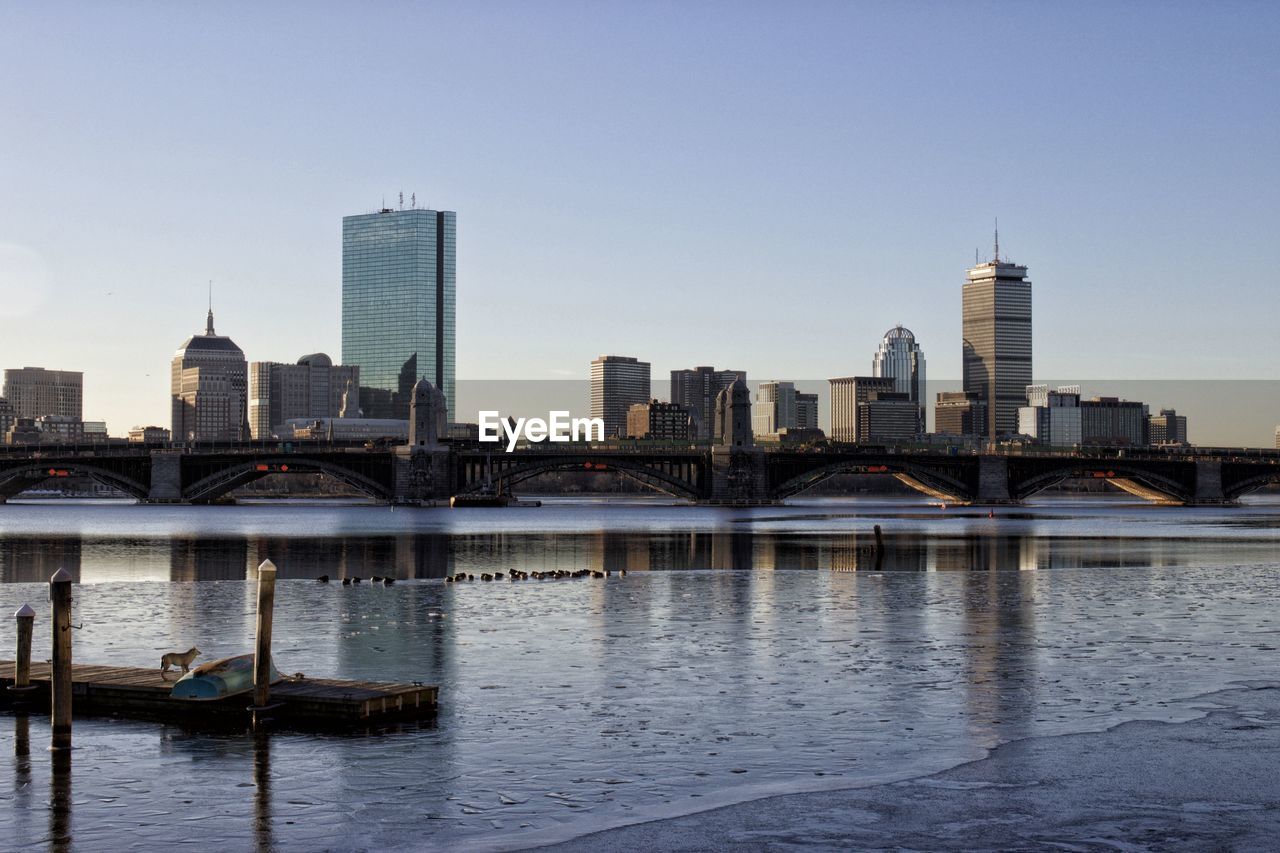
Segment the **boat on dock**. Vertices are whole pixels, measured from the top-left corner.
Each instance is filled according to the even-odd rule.
[[[171,698],[188,701],[213,701],[249,692],[254,688],[254,653],[247,653],[205,663],[192,669],[175,682],[170,693]],[[270,683],[274,685],[284,680],[272,664],[270,670]]]

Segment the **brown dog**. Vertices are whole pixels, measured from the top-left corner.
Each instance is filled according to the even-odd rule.
[[[200,649],[193,647],[185,653],[167,653],[162,656],[161,663],[161,674],[169,671],[169,666],[181,666],[183,673],[188,672],[191,664],[197,656],[201,654]]]

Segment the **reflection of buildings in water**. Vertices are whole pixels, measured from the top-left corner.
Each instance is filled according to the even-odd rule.
[[[346,577],[369,578],[375,576],[394,577],[398,579],[440,578],[449,572],[450,541],[447,535],[436,533],[348,537],[255,537],[252,542],[252,565],[257,566],[266,558],[275,563],[282,579],[312,579],[325,574],[336,581]]]
[[[219,580],[244,580],[250,574],[249,555],[249,542],[242,538],[174,538],[169,539],[170,563],[169,580],[177,582]],[[256,569],[257,562],[251,568]]]
[[[81,582],[82,541],[78,536],[74,538],[54,538],[17,536],[0,538],[0,582],[46,582],[60,568],[65,568],[72,576],[74,582]]]
[[[1047,575],[1031,571],[977,571],[964,576],[965,680],[969,722],[975,733],[987,743],[1030,736],[1036,701],[1035,663],[1036,631],[1034,604],[1038,586]],[[995,560],[995,551],[1016,556],[1018,548],[1016,537],[1001,537],[1004,541],[991,555]]]

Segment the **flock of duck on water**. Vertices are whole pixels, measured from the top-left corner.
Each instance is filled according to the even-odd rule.
[[[562,570],[540,571],[527,572],[513,569],[509,572],[483,573],[478,577],[481,582],[500,581],[506,579],[510,581],[574,579],[588,577],[598,579],[610,577],[614,573],[607,569],[603,571],[584,569],[574,571]],[[446,583],[470,582],[477,580],[475,575],[463,572],[443,578]],[[371,583],[389,586],[395,583],[395,579],[391,577],[374,576],[369,579]],[[341,582],[343,586],[362,583],[363,579],[357,576],[343,578]],[[330,582],[330,575],[324,574],[317,578],[317,582],[326,584]],[[616,573],[621,577],[626,577],[627,569],[621,569]]]
[[[508,573],[499,572],[493,573],[484,573],[479,576],[479,580],[483,582],[500,581],[506,579],[510,581],[571,579],[588,577],[598,579],[606,578],[614,574],[609,570],[602,571],[587,569],[575,570],[577,571],[559,570],[526,572],[519,570],[512,570]],[[446,583],[467,582],[474,581],[478,578],[470,573],[461,572],[444,578]],[[623,569],[618,572],[618,576],[626,576],[627,571]]]
[[[371,583],[377,584],[380,583],[389,586],[395,583],[395,579],[391,577],[374,576],[369,579]],[[347,586],[362,583],[363,579],[358,576],[342,578],[342,585]],[[327,584],[331,581],[329,575],[325,574],[318,577],[316,581]]]

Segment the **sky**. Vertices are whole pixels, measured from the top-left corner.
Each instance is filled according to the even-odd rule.
[[[1028,266],[1034,290],[1035,375],[1062,379],[1280,379],[1280,5],[1272,3],[766,3],[692,2],[71,4],[0,2],[0,367],[33,365],[85,371],[85,419],[105,419],[114,435],[140,423],[168,424],[168,364],[183,339],[203,330],[210,279],[217,325],[255,360],[291,361],[308,352],[340,354],[341,218],[416,195],[418,204],[457,211],[457,359],[459,379],[582,379],[598,353],[634,355],[651,362],[658,392],[669,369],[705,364],[745,370],[755,379],[815,379],[866,372],[881,335],[899,322],[916,332],[933,380],[960,376],[960,284],[976,253],[986,261],[998,217],[1002,254]],[[1260,419],[1280,423],[1280,399],[1259,400]]]

